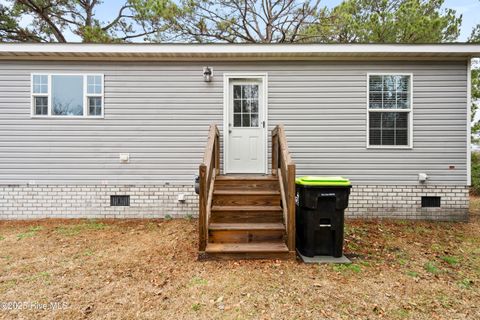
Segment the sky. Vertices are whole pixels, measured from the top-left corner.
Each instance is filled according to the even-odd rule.
[[[463,20],[461,34],[458,41],[463,42],[467,41],[474,27],[480,23],[480,0],[445,0],[444,7],[455,9],[458,14],[463,14]],[[103,5],[99,9],[97,13],[99,19],[110,20],[117,13],[117,9],[126,0],[105,0]],[[342,0],[321,0],[321,6],[333,7],[342,2]],[[0,0],[1,4],[2,0]]]
[[[458,14],[463,14],[463,21],[460,36],[458,40],[460,42],[465,42],[469,37],[474,27],[480,23],[480,0],[445,0],[444,7],[455,9]],[[98,19],[105,21],[109,21],[115,17],[120,7],[126,0],[104,0],[104,3],[98,7],[96,14]],[[341,3],[343,0],[321,0],[321,6],[333,7]],[[0,4],[6,3],[6,0],[0,0]],[[78,41],[78,39],[70,39],[73,41]]]

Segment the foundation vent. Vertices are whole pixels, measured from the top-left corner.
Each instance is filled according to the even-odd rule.
[[[435,196],[423,196],[421,199],[421,207],[424,208],[430,208],[441,207],[441,197]]]
[[[128,195],[111,195],[110,198],[110,206],[130,206],[130,196]]]

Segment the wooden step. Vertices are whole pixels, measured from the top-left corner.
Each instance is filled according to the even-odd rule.
[[[208,230],[223,230],[227,231],[236,230],[284,230],[285,228],[284,223],[211,223]]]
[[[277,176],[267,175],[237,175],[234,174],[230,175],[220,175],[216,177],[216,180],[234,181],[239,180],[249,181],[256,180],[274,180],[278,181],[278,177]]]
[[[279,206],[281,202],[281,196],[279,192],[275,190],[255,190],[251,191],[245,190],[215,190],[213,195],[213,199],[212,204],[215,206]]]
[[[281,253],[288,252],[288,247],[282,242],[264,242],[260,243],[208,243],[205,252],[210,253]]]
[[[215,190],[248,190],[252,191],[255,190],[270,190],[279,191],[279,187],[278,178],[274,176],[231,176],[220,176],[216,177],[215,182]]]
[[[211,223],[209,227],[209,237],[208,241],[211,243],[253,243],[264,242],[283,241],[285,238],[285,226],[281,223]]]
[[[282,210],[283,209],[279,206],[212,206],[212,211],[238,211],[247,212],[251,211],[262,212],[272,212],[270,211],[281,212]]]
[[[289,252],[285,243],[278,241],[273,242],[251,243],[208,243],[205,252],[201,252],[199,255],[199,260],[207,260],[211,259],[218,260],[247,259],[277,259],[290,260],[295,259],[296,255],[294,251]]]
[[[218,190],[214,190],[214,195],[226,195],[224,196],[231,195],[243,195],[247,196],[268,195],[280,195],[280,191],[278,190],[268,190],[270,189],[262,190],[254,190],[248,189],[242,190],[244,189],[238,190],[232,190],[216,189]]]
[[[282,208],[279,206],[222,206],[216,205],[212,207],[210,221],[212,223],[274,223],[283,222],[283,217]]]

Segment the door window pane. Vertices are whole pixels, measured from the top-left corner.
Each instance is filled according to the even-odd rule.
[[[256,84],[243,84],[241,85],[233,85],[233,108],[234,116],[233,123],[234,127],[259,127],[259,86]]]
[[[52,115],[73,116],[79,116],[83,115],[83,76],[61,75],[54,75],[52,78]]]
[[[240,114],[234,114],[234,127],[242,127],[242,120],[241,116],[243,115]]]

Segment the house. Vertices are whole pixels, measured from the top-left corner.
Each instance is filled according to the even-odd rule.
[[[301,175],[339,175],[351,179],[353,186],[348,213],[349,217],[372,217],[451,220],[467,219],[470,176],[470,58],[480,55],[480,46],[464,44],[404,45],[359,45],[281,44],[272,45],[177,44],[0,44],[0,219],[72,218],[125,218],[200,215],[201,253],[209,239],[209,221],[215,202],[223,211],[246,219],[257,204],[264,217],[278,218],[286,225],[289,251],[294,250],[294,222],[286,221],[294,216],[294,177]],[[268,238],[278,229],[270,228],[257,233],[240,229],[235,236]],[[200,171],[201,199],[194,193],[194,178]],[[271,203],[282,202],[272,213]],[[222,225],[219,221],[217,236],[222,236]]]

